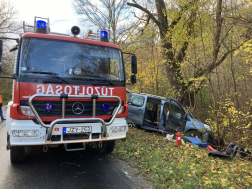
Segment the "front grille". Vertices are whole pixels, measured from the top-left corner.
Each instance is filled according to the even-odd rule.
[[[99,139],[100,138],[100,134],[98,133],[92,133],[92,139]]]
[[[52,135],[51,141],[60,141],[61,139],[61,135]]]
[[[89,139],[89,135],[91,134],[86,133],[84,134],[64,134],[63,137],[63,141],[76,140],[78,140]]]
[[[80,134],[63,134],[63,141],[72,141],[85,140],[89,139],[90,134],[91,134],[91,139],[95,140],[96,139],[100,139],[101,137],[101,133],[82,133]],[[61,140],[61,135],[52,135],[51,141],[54,142],[60,142]]]
[[[33,105],[40,117],[61,117],[62,113],[62,102],[60,101],[33,101]],[[92,116],[93,106],[93,102],[91,101],[66,101],[65,116]],[[102,101],[98,101],[100,102],[96,102],[96,115],[99,116],[112,115],[112,114],[114,110],[118,105],[118,102],[112,102]],[[75,114],[72,110],[72,106],[77,102],[79,102],[83,104],[84,106],[84,111],[80,114]],[[53,104],[53,110],[49,112],[45,110],[45,106],[48,102],[49,103]],[[106,111],[105,112],[102,108],[102,105],[105,103],[109,105],[109,109]],[[21,101],[20,104],[24,106],[28,106],[28,101]]]

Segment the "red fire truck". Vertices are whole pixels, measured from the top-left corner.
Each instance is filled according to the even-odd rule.
[[[80,30],[76,25],[71,30],[73,36],[51,33],[49,27],[49,19],[35,17],[33,31],[24,33],[20,39],[16,39],[18,45],[12,50],[16,50],[15,71],[11,78],[14,80],[13,85],[13,97],[12,101],[8,103],[6,127],[7,135],[7,150],[10,150],[10,156],[11,162],[16,162],[23,161],[25,157],[25,148],[33,145],[43,146],[43,150],[47,151],[48,147],[57,147],[63,144],[67,151],[85,150],[86,144],[95,144],[101,153],[108,153],[113,151],[115,144],[115,140],[121,139],[125,139],[128,128],[125,118],[128,112],[128,108],[126,102],[126,90],[125,65],[123,59],[123,53],[117,45],[108,42],[108,31],[99,29],[100,37],[99,41],[75,37],[79,34]],[[136,82],[137,65],[136,56],[131,53],[126,53],[131,55],[131,70],[133,74],[130,79],[133,84]],[[2,53],[2,41],[0,41],[0,56]]]

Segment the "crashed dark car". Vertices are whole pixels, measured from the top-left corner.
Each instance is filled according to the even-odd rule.
[[[129,126],[138,127],[143,129],[155,131],[160,132],[174,132],[178,131],[185,134],[188,136],[198,137],[202,137],[202,133],[204,133],[212,129],[207,125],[194,119],[194,117],[190,111],[190,115],[188,115],[182,106],[174,99],[170,97],[169,99],[164,98],[164,97],[147,94],[141,93],[134,93],[129,90],[126,91],[131,94],[128,99],[128,115],[125,120],[128,122]]]

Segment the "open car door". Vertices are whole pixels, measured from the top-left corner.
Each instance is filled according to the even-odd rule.
[[[184,129],[186,124],[187,119],[187,115],[183,108],[182,107],[177,101],[172,98],[169,98],[170,103],[169,104],[169,111],[166,120],[165,130],[174,132],[176,131],[183,132]]]
[[[126,119],[129,122],[134,123],[138,125],[142,125],[143,124],[145,109],[145,104],[146,98],[143,96],[142,96],[135,94],[131,94],[128,100],[128,115]]]
[[[143,125],[149,127],[158,129],[158,123],[160,122],[161,104],[161,100],[156,99],[151,97],[147,97],[146,105],[145,110],[144,120]]]

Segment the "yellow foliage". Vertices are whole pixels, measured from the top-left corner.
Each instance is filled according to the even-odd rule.
[[[249,133],[250,133],[252,128],[251,125],[251,120],[252,116],[251,112],[243,113],[242,111],[238,111],[235,107],[229,96],[227,95],[226,100],[225,98],[224,102],[219,102],[219,110],[217,111],[212,109],[209,113],[214,116],[213,117],[206,120],[207,123],[213,128],[214,132],[218,133],[224,138],[226,142],[233,142],[239,144],[244,147],[251,146],[252,144]]]

